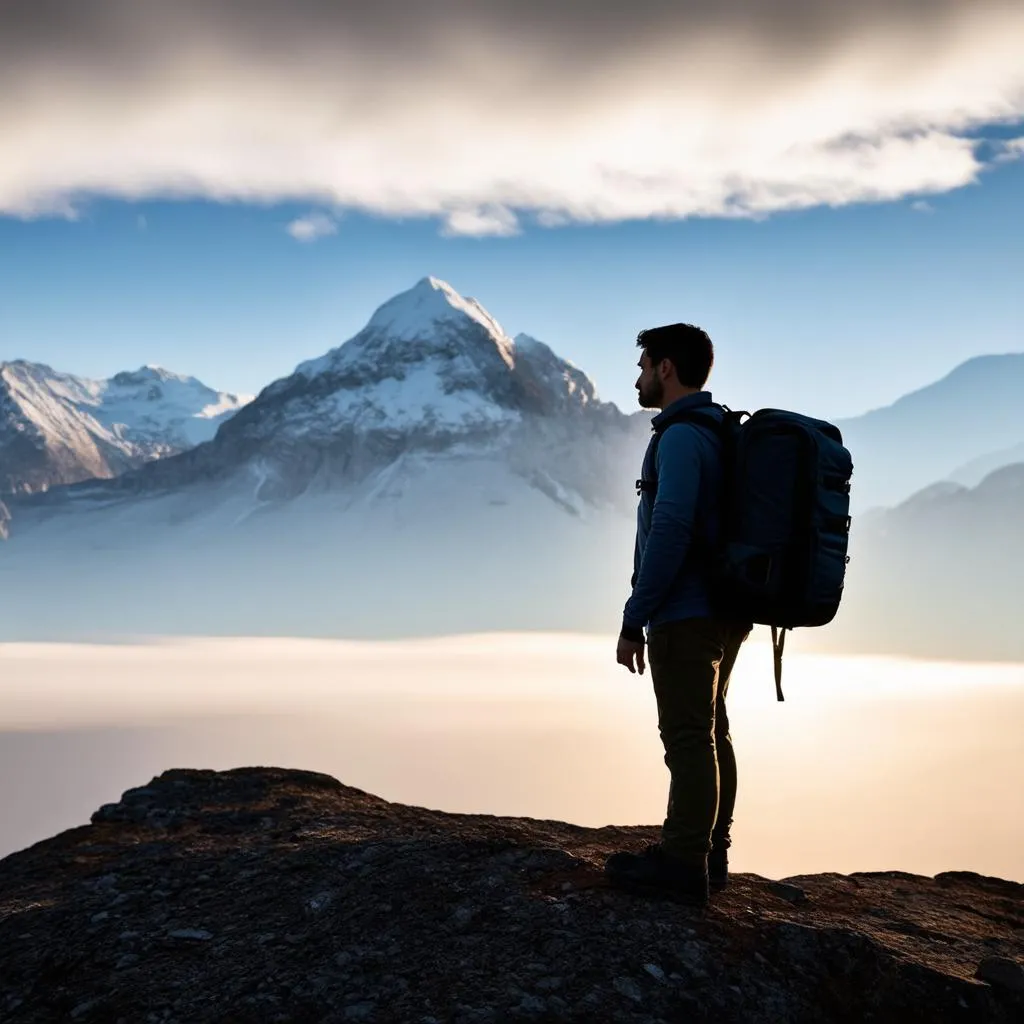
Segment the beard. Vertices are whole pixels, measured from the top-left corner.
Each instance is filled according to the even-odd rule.
[[[643,383],[638,390],[638,401],[641,408],[648,409],[661,409],[663,406],[664,388],[663,383],[660,379],[656,379],[645,386]]]

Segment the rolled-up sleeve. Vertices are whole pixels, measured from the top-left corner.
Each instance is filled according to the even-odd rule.
[[[634,635],[648,623],[669,592],[690,549],[696,522],[701,469],[701,452],[698,430],[690,424],[676,424],[665,431],[658,446],[656,464],[658,487],[652,513],[651,524],[630,599],[626,604],[623,619],[623,634]]]

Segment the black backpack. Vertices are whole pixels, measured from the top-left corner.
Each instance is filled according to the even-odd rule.
[[[657,426],[650,465],[656,466],[657,445],[665,429],[678,422],[689,421],[715,430],[722,440],[723,488],[719,542],[713,548],[698,549],[706,562],[715,615],[728,620],[771,626],[777,698],[783,700],[781,681],[783,650],[788,629],[826,625],[836,616],[843,593],[850,526],[850,487],[853,465],[838,428],[827,422],[784,410],[766,409],[750,414],[724,408],[723,419],[700,409],[682,410]],[[657,478],[637,482],[638,490],[657,491]]]

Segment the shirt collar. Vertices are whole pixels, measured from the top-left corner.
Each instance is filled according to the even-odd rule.
[[[713,404],[711,391],[702,390],[676,400],[660,412],[652,421],[652,427],[656,428],[668,418],[685,409],[701,407]]]

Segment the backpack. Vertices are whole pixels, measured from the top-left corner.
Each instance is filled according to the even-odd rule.
[[[782,702],[782,658],[788,629],[826,625],[836,616],[844,588],[850,525],[850,487],[853,465],[838,428],[827,422],[784,410],[764,409],[751,414],[723,408],[723,419],[699,409],[684,409],[657,426],[650,465],[655,466],[660,437],[671,424],[686,421],[710,428],[722,438],[723,490],[718,543],[698,549],[707,566],[712,602],[716,616],[733,621],[763,624],[771,626],[777,699]],[[657,490],[657,478],[637,481],[637,492]]]

